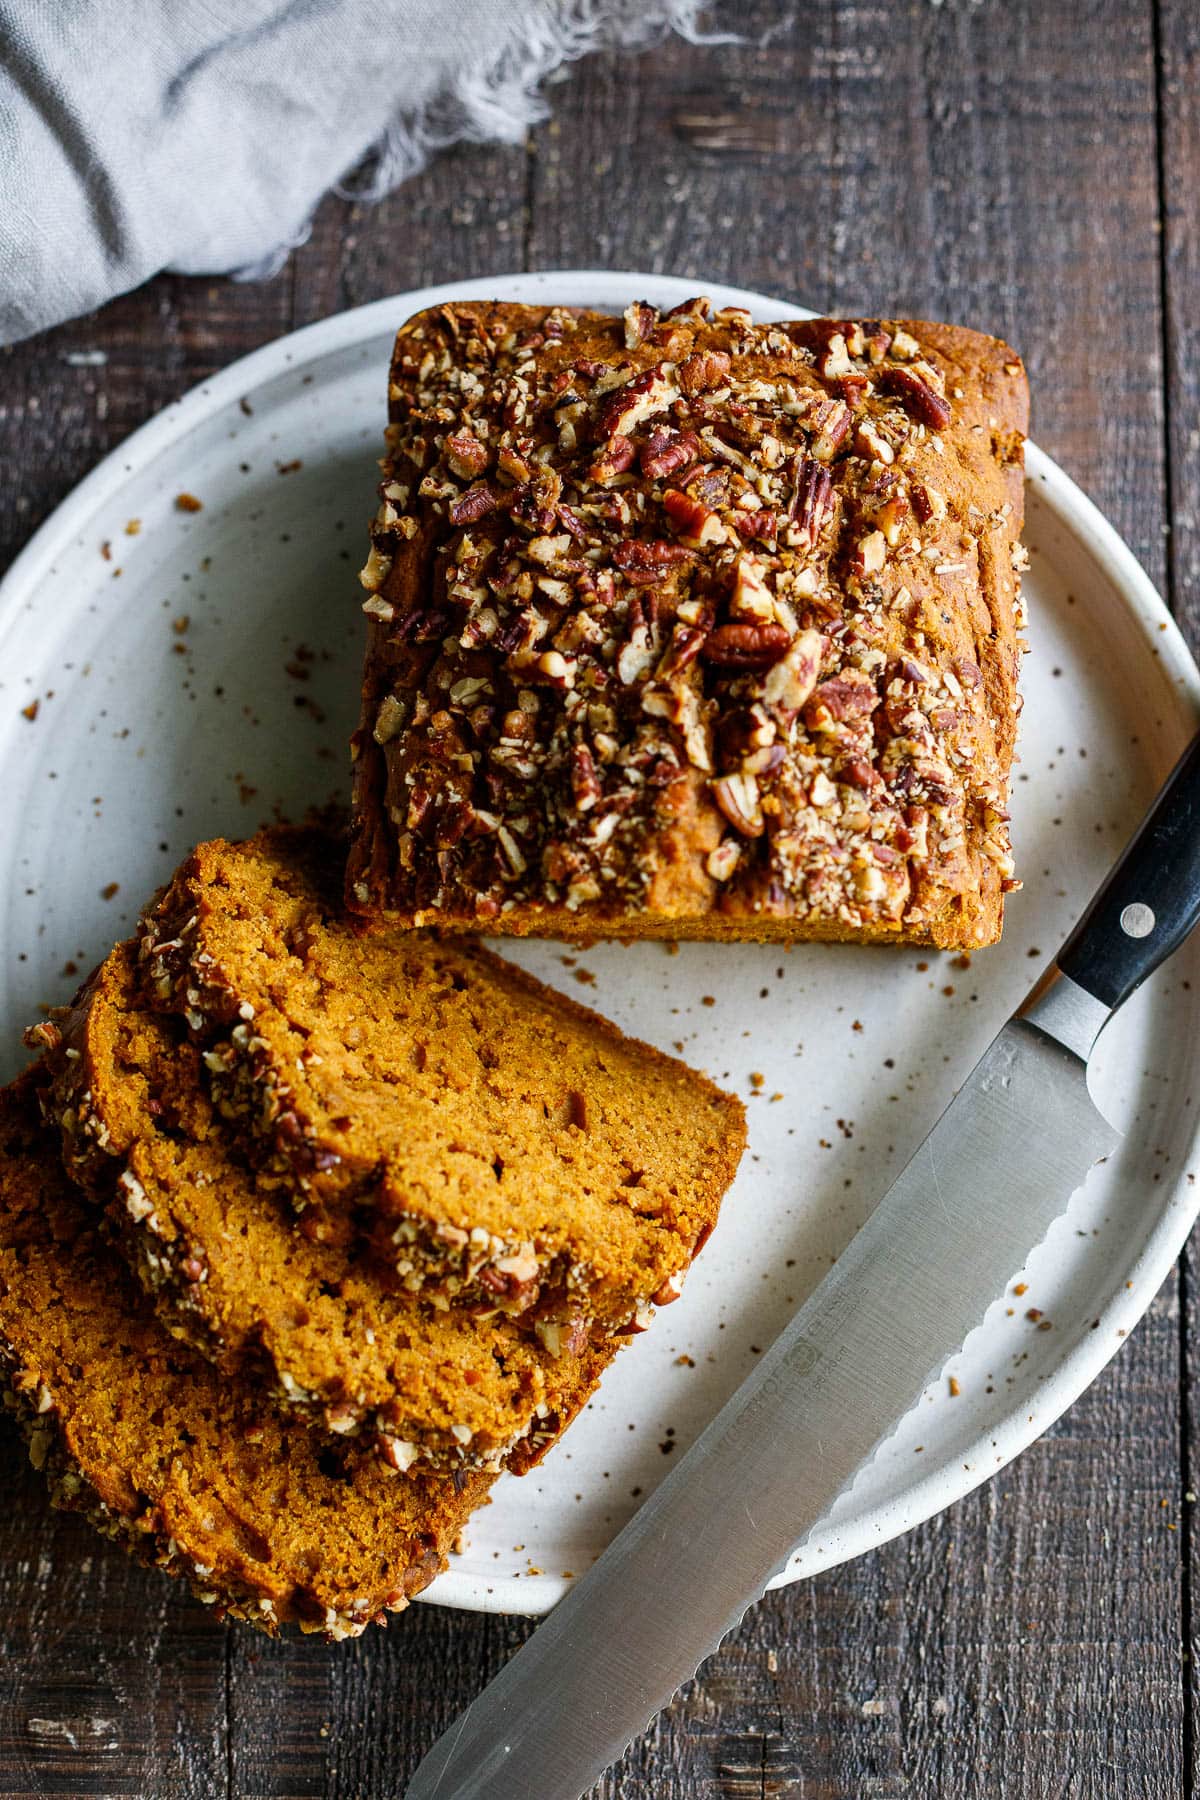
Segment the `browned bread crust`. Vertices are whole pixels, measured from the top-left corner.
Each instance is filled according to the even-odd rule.
[[[747,314],[695,304],[665,317],[635,302],[623,318],[509,304],[455,303],[420,313],[398,332],[391,374],[389,452],[364,580],[369,628],[355,774],[356,831],[347,876],[348,904],[368,918],[515,934],[823,938],[975,948],[1000,936],[1004,892],[1014,884],[1006,808],[1016,716],[1025,377],[1016,353],[990,336],[939,324],[833,320],[753,326]]]

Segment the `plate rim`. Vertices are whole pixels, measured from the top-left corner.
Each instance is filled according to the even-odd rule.
[[[0,639],[20,610],[20,597],[44,576],[114,492],[215,414],[273,379],[393,329],[415,310],[453,299],[549,297],[555,288],[604,290],[654,294],[673,303],[701,291],[722,304],[745,305],[760,315],[770,307],[793,317],[816,317],[809,308],[726,283],[636,271],[557,268],[448,281],[399,292],[326,317],[267,342],[200,381],[130,433],[63,497],[20,550],[0,580]],[[973,1457],[970,1468],[941,1466],[899,1488],[885,1511],[903,1508],[903,1518],[881,1518],[880,1504],[838,1522],[835,1547],[827,1553],[812,1538],[770,1585],[782,1586],[849,1561],[896,1538],[964,1497],[997,1473],[1054,1424],[1102,1372],[1155,1297],[1200,1213],[1199,1186],[1192,1200],[1182,1202],[1172,1187],[1162,1191],[1158,1214],[1127,1273],[1133,1285],[1113,1298],[1099,1316],[1102,1325],[1124,1328],[1087,1332],[1054,1366],[1040,1386],[1036,1417],[1014,1404],[980,1438],[993,1455]],[[1200,673],[1176,622],[1140,563],[1109,520],[1059,464],[1032,442],[1026,442],[1026,474],[1062,528],[1084,547],[1106,576],[1178,690],[1181,710],[1200,718]],[[451,1567],[417,1598],[425,1603],[485,1612],[543,1614],[570,1585],[555,1578],[493,1577],[490,1583]],[[1192,1149],[1200,1148],[1200,1120],[1196,1123]]]

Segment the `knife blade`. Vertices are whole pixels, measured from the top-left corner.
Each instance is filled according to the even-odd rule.
[[[578,1800],[736,1625],[1006,1288],[1092,1168],[1120,1139],[1089,1098],[1086,1064],[1096,1037],[1111,1013],[1184,938],[1200,917],[1200,734],[1165,785],[1141,830],[1020,1014],[1006,1024],[847,1250],[670,1475],[527,1643],[430,1751],[406,1792],[412,1800]]]

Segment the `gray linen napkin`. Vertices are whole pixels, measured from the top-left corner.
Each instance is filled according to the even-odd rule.
[[[601,45],[642,43],[669,27],[695,36],[702,0],[0,0],[0,342],[17,340],[129,290],[156,272],[271,274],[303,235],[321,195],[359,169],[355,190],[377,198],[419,167],[431,151],[457,139],[516,141],[544,111],[537,84],[562,63]]]

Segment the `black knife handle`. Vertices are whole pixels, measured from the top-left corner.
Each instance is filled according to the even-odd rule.
[[[1103,1004],[1115,1010],[1183,941],[1200,920],[1200,736],[1198,732],[1158,794],[1145,820],[1056,959],[1061,971]]]

